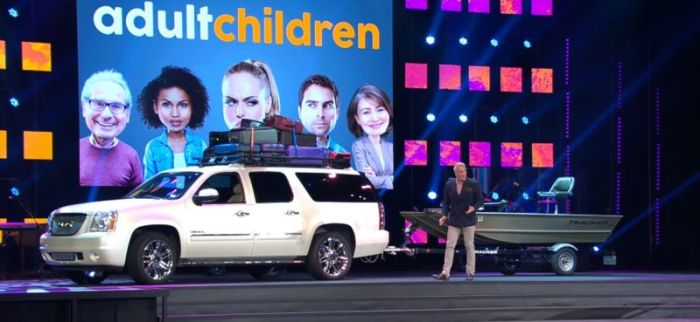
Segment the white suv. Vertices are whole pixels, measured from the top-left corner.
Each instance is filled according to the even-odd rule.
[[[374,189],[368,180],[353,170],[322,168],[233,165],[193,167],[162,172],[139,186],[122,199],[86,203],[62,207],[52,212],[49,218],[49,230],[40,237],[40,248],[43,259],[56,270],[66,271],[72,280],[80,284],[98,284],[111,272],[125,271],[138,283],[153,284],[166,282],[180,266],[221,266],[241,264],[249,265],[252,275],[261,279],[274,272],[268,268],[289,264],[306,264],[311,274],[318,279],[340,279],[349,271],[353,258],[382,254],[388,243],[388,232],[383,229],[383,208],[376,198]]]

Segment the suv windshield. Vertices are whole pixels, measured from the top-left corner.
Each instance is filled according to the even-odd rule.
[[[158,174],[142,184],[129,193],[125,198],[140,198],[163,199],[173,200],[181,197],[201,174],[200,172],[172,172],[168,173],[162,173]]]

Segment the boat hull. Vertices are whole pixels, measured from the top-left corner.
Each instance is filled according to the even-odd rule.
[[[477,212],[478,222],[475,233],[475,244],[481,245],[523,244],[530,245],[550,245],[558,243],[587,244],[595,244],[604,242],[623,216],[618,215],[574,214],[514,213],[510,212]],[[438,225],[438,220],[442,214],[438,212],[417,212],[405,211],[400,214],[405,218],[430,234],[439,238],[446,238],[447,227]]]

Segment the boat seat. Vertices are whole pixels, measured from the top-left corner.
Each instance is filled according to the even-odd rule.
[[[554,182],[548,191],[538,191],[537,193],[539,197],[543,199],[543,203],[545,203],[547,208],[546,209],[547,213],[549,213],[549,207],[550,203],[554,203],[554,213],[558,213],[558,206],[557,199],[567,199],[573,195],[573,189],[575,181],[575,177],[558,177]]]

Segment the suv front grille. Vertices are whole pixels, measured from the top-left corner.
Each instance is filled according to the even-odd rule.
[[[86,218],[86,214],[80,213],[62,213],[53,215],[51,222],[49,224],[49,232],[51,235],[62,236],[67,236],[76,234],[78,232]]]

